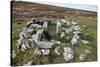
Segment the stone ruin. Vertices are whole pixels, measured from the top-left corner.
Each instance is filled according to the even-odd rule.
[[[44,19],[32,18],[32,20],[28,22],[27,23],[25,27],[23,27],[23,28],[19,35],[19,38],[16,45],[18,49],[22,51],[23,52],[27,51],[28,48],[32,48],[35,47],[34,53],[33,54],[37,56],[42,56],[51,54],[50,53],[50,49],[55,45],[56,45],[55,50],[54,48],[55,54],[60,55],[59,51],[59,49],[60,51],[59,46],[62,46],[64,51],[63,50],[63,55],[66,62],[68,62],[72,60],[73,60],[74,56],[74,50],[73,48],[76,44],[77,46],[80,38],[80,34],[82,34],[82,27],[80,27],[80,26],[77,22],[69,21],[65,19],[61,19],[57,20],[54,19],[50,20],[45,19],[44,21]],[[67,43],[64,44],[63,42],[59,40],[55,40],[51,38],[51,35],[53,35],[49,33],[50,31],[48,29],[49,23],[54,24],[55,24],[55,36],[59,36],[58,37],[63,39],[64,37],[65,41],[66,41],[70,39],[70,36],[73,36],[70,41],[69,43],[72,45],[67,47]],[[82,62],[84,60],[88,53],[83,53],[82,53],[79,58]],[[81,41],[86,44],[87,44],[87,41],[89,44],[89,41],[83,40]],[[88,50],[87,50],[88,52],[90,51]],[[82,55],[85,54],[85,56]],[[86,52],[86,50],[84,51]]]

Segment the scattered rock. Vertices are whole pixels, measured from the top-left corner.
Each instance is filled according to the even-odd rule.
[[[61,41],[53,40],[50,41],[56,44],[61,45]]]
[[[33,61],[34,60],[32,60],[27,63],[22,65],[24,66],[28,66],[32,65]]]
[[[79,43],[79,38],[80,38],[76,33],[72,38],[71,42],[72,46],[77,45],[78,41]]]
[[[85,40],[81,40],[83,44],[89,44],[90,42]]]
[[[74,55],[73,57],[74,52],[73,52],[72,48],[68,47],[64,47],[64,51],[63,55],[66,62],[67,62],[73,59]]]
[[[91,51],[87,49],[86,49],[80,54],[79,59],[80,61],[84,61],[85,59],[88,55],[89,54],[91,54]]]
[[[79,23],[72,21],[72,23],[71,21],[72,25],[77,25]]]
[[[39,48],[52,48],[52,46],[56,43],[49,41],[40,41],[36,43]]]
[[[60,36],[61,38],[65,37],[65,32],[61,32]]]
[[[34,52],[34,55],[37,56],[41,56],[42,55],[42,51],[37,48],[36,48]]]
[[[16,56],[14,49],[12,52],[12,58],[14,59]]]
[[[45,21],[43,24],[43,28],[46,29],[48,28],[48,22]]]
[[[48,49],[41,49],[43,56],[48,55],[50,54],[50,50]]]
[[[57,55],[60,55],[59,50],[60,46],[59,46],[54,49],[54,50]]]
[[[60,31],[62,26],[61,22],[57,21],[56,29],[56,33],[57,35]]]
[[[81,32],[79,31],[74,31],[73,34],[81,34]]]

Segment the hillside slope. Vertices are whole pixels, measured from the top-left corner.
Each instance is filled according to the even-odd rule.
[[[33,3],[29,2],[17,1],[13,1],[11,2],[12,6],[12,16],[14,19],[19,18],[25,18],[40,17],[45,17],[52,18],[50,17],[55,18],[60,18],[58,17],[62,18],[64,16],[76,16],[74,17],[79,16],[84,16],[91,17],[89,16],[93,17],[96,17],[97,13],[95,12],[86,11],[77,9],[68,8],[55,6],[48,5],[36,3],[31,2]]]

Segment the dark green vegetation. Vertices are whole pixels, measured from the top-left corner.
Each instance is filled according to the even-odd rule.
[[[30,48],[25,51],[26,52],[21,52],[21,51],[17,49],[16,45],[17,41],[19,38],[19,34],[24,26],[26,25],[26,21],[22,21],[18,20],[14,22],[13,23],[12,38],[13,42],[12,40],[12,49],[15,50],[17,56],[15,56],[17,57],[13,59],[12,62],[13,65],[22,65],[26,63],[31,60],[35,61],[34,62],[34,65],[39,64],[49,64],[62,63],[66,63],[63,57],[63,54],[62,54],[59,56],[56,55],[53,50],[54,50],[55,46],[51,49],[51,54],[49,56],[45,56],[37,57],[33,55],[34,51],[34,49],[37,47]],[[91,52],[90,56],[89,54],[88,56],[85,60],[86,62],[91,61],[96,61],[97,59],[97,28],[96,30],[97,26],[97,19],[95,18],[89,17],[91,18],[87,17],[74,17],[73,20],[79,23],[79,26],[80,24],[82,28],[83,25],[87,25],[88,29],[87,34],[82,37],[84,39],[90,41],[90,44],[84,44],[80,42],[79,41],[79,45],[75,46],[75,53],[74,60],[70,61],[71,62],[79,62],[81,61],[77,58],[79,58],[79,54],[86,49],[89,49]],[[53,37],[53,39],[60,40],[64,42],[66,42],[69,44],[66,46],[70,46],[70,39],[69,41],[65,40],[62,39],[57,36]],[[49,28],[54,29],[55,27],[55,25],[50,25]],[[60,47],[61,51],[60,49],[60,53],[64,52],[63,51],[62,47]],[[84,32],[86,32],[85,30]]]

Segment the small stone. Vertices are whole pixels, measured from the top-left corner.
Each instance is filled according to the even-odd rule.
[[[73,50],[69,47],[64,47],[64,53],[63,54],[64,58],[67,62],[73,59],[73,54],[74,54]]]
[[[43,49],[41,50],[43,55],[43,56],[48,55],[50,54],[50,50],[48,49]]]
[[[85,44],[89,44],[91,42],[84,40],[82,40],[82,43]]]
[[[14,59],[16,56],[14,49],[12,52],[12,58]]]
[[[60,35],[61,38],[65,37],[65,32],[62,32]]]
[[[33,61],[34,60],[29,61],[28,63],[24,64],[23,65],[23,66],[27,66],[32,65]]]
[[[42,53],[37,47],[34,52],[34,55],[39,56],[43,55],[42,54]]]
[[[59,50],[60,46],[59,46],[54,49],[54,50],[57,55],[60,55]]]
[[[91,51],[87,49],[86,49],[80,54],[79,59],[80,61],[84,61],[85,59],[88,55],[89,54],[91,54]]]

